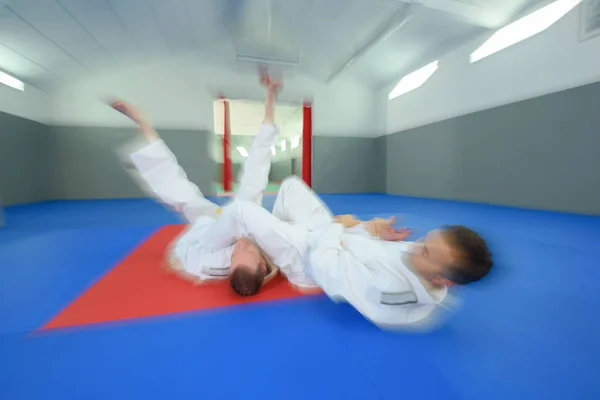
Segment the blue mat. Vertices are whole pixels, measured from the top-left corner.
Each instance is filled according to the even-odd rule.
[[[465,306],[438,330],[423,335],[380,332],[347,305],[335,305],[322,296],[137,320],[61,331],[32,332],[68,304],[160,226],[178,222],[178,218],[150,200],[56,202],[6,208],[7,227],[0,230],[0,399],[129,399],[133,398],[276,399],[531,399],[600,399],[595,370],[600,362],[598,310],[600,303],[595,278],[600,264],[600,218],[461,203],[372,195],[323,195],[335,213],[353,213],[363,217],[396,215],[418,235],[441,224],[462,223],[480,230],[488,239],[496,258],[496,270],[487,281],[459,290]],[[265,198],[268,207],[274,199]]]

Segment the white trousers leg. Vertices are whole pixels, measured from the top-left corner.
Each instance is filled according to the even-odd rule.
[[[332,214],[325,204],[321,201],[314,191],[310,188],[298,177],[293,176],[285,179],[281,186],[276,199],[273,211],[273,215],[282,220],[306,229],[312,231],[322,228],[327,225],[333,223],[333,218]]]

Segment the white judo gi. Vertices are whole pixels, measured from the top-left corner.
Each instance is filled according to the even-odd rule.
[[[277,132],[274,126],[262,125],[254,141],[244,165],[238,194],[231,203],[222,208],[204,198],[198,187],[189,181],[173,154],[161,140],[147,143],[129,155],[138,173],[138,177],[156,197],[185,215],[192,225],[172,244],[173,255],[188,274],[203,280],[222,279],[228,277],[232,251],[238,238],[251,237],[294,285],[305,288],[321,287],[331,299],[350,303],[368,319],[379,325],[390,326],[407,325],[425,320],[446,296],[446,289],[428,290],[408,267],[407,256],[412,244],[405,242],[387,242],[370,237],[362,225],[345,230],[343,226],[334,222],[332,214],[311,189],[296,177],[286,179],[282,184],[272,214],[258,205],[266,187],[271,163],[271,151]]]
[[[333,223],[311,234],[308,268],[307,272],[332,300],[348,302],[369,320],[378,325],[387,327],[416,325],[420,326],[434,321],[430,318],[447,295],[447,288],[426,288],[417,275],[410,270],[409,258],[414,244],[410,242],[397,242],[383,241],[371,237],[358,225],[358,231],[349,230],[345,231],[342,225]]]
[[[317,284],[305,274],[305,266],[308,248],[308,232],[323,226],[314,224],[314,220],[321,224],[332,222],[332,216],[316,197],[306,200],[301,195],[307,192],[302,182],[295,178],[287,179],[282,185],[272,213],[259,206],[264,191],[268,183],[268,176],[271,165],[271,148],[278,132],[274,126],[262,125],[254,140],[243,168],[239,192],[232,202],[222,208],[206,199],[196,185],[190,182],[174,156],[162,140],[146,143],[129,153],[129,157],[138,173],[134,175],[147,190],[166,204],[185,215],[191,225],[172,245],[171,255],[187,275],[191,275],[202,280],[221,279],[228,277],[232,251],[238,238],[251,237],[294,286],[305,288],[315,288]],[[298,188],[304,189],[299,196],[294,193]]]

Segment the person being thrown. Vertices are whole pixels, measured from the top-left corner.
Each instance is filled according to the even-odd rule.
[[[118,100],[113,103],[112,107],[125,115],[137,124],[144,140],[141,146],[129,152],[128,157],[134,168],[133,177],[154,196],[185,216],[190,225],[172,244],[168,252],[169,266],[185,279],[198,282],[229,278],[233,290],[240,295],[245,296],[256,294],[262,286],[276,275],[277,268],[260,248],[248,237],[233,238],[228,234],[226,244],[216,240],[213,228],[218,220],[222,210],[219,206],[206,199],[196,185],[188,180],[187,176],[178,163],[176,158],[149,123],[143,113],[131,104]],[[260,205],[263,193],[268,183],[268,176],[271,165],[271,147],[274,143],[278,132],[274,120],[275,96],[281,84],[264,75],[260,81],[266,87],[265,116],[244,163],[240,183],[240,189],[232,204],[239,200],[251,201]]]
[[[278,132],[274,120],[275,99],[280,83],[263,74],[260,81],[266,88],[265,113],[264,120],[244,162],[239,191],[231,203],[222,208],[206,199],[196,185],[190,182],[174,156],[140,110],[121,100],[112,103],[113,108],[127,116],[138,125],[143,142],[134,150],[127,153],[134,169],[133,177],[155,197],[185,216],[190,225],[186,231],[172,243],[168,252],[169,266],[182,277],[195,283],[228,278],[233,291],[242,296],[256,295],[263,286],[277,274],[279,267],[293,285],[307,290],[318,287],[304,272],[308,235],[307,227],[300,225],[295,226],[276,217],[285,215],[282,195],[278,197],[273,215],[260,206],[263,192],[268,184],[268,177],[271,166],[271,149]],[[252,222],[252,232],[237,225],[237,219],[230,217],[242,214]],[[257,211],[246,217],[245,202],[256,206]],[[389,228],[381,228],[387,223],[380,221],[372,224],[389,232]],[[408,230],[393,233],[398,236],[408,235]],[[281,187],[284,192],[290,188],[288,184]],[[304,206],[302,213],[311,213]],[[324,209],[320,204],[317,215]],[[327,210],[326,219],[332,221]],[[257,241],[262,243],[259,248]]]

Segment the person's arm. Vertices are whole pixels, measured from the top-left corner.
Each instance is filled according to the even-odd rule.
[[[395,222],[394,216],[388,219],[374,218],[368,221],[363,221],[350,214],[345,215],[339,215],[334,217],[337,222],[344,226],[347,233],[356,234],[386,241],[400,241],[404,240],[410,235],[411,231],[405,228],[394,229],[391,225]]]
[[[275,101],[276,93],[281,87],[281,82],[278,81],[271,78],[267,75],[262,75],[260,83],[267,88],[267,91],[265,101],[265,115],[263,120],[263,124],[275,126]]]
[[[360,312],[368,316],[369,300],[367,294],[375,279],[373,272],[365,262],[345,248],[346,244],[341,241],[351,235],[344,235],[344,226],[336,223],[311,234],[309,239],[310,245],[308,264],[309,274],[328,296],[335,300],[343,299],[352,305]],[[354,241],[360,238],[354,237]]]
[[[271,159],[272,157],[271,148],[274,144],[278,131],[274,122],[275,95],[280,84],[274,81],[268,80],[266,84],[267,90],[265,104],[265,111],[264,122],[260,127],[257,135],[254,139],[248,152],[248,156],[244,162],[240,182],[240,188],[237,195],[237,198],[254,202],[260,204],[263,194],[268,184],[269,174],[271,167]]]
[[[391,226],[395,221],[395,217],[388,218],[390,219],[375,218],[369,221],[363,223],[365,229],[371,237],[386,241],[403,241],[410,235],[411,231],[404,227],[396,229]]]
[[[142,112],[132,105],[120,100],[113,103],[112,107],[125,115],[138,125],[141,135],[144,139],[144,143],[135,149],[128,152],[127,156],[136,172],[133,176],[138,183],[153,195],[177,211],[182,213],[191,223],[201,216],[216,217],[220,208],[215,204],[205,199],[199,188],[193,183],[189,181],[186,174],[179,164],[175,156],[161,139],[155,130],[145,117]]]
[[[160,139],[159,135],[153,127],[148,121],[144,114],[138,109],[132,105],[121,100],[117,100],[111,103],[111,107],[116,110],[120,112],[129,118],[137,124],[142,137],[144,137],[148,142],[152,142]]]
[[[345,214],[343,215],[339,215],[334,217],[334,220],[338,223],[344,226],[344,228],[351,228],[356,226],[362,223],[361,219],[357,219],[354,215],[349,214]]]
[[[338,277],[343,276],[343,268],[345,267],[341,261],[342,245],[342,236],[344,232],[344,225],[337,223],[333,223],[322,229],[312,232],[309,237],[309,245],[308,268],[311,276],[314,280],[327,294],[332,296],[340,294],[340,285],[336,283]]]
[[[181,277],[196,283],[201,283],[225,279],[228,277],[232,251],[234,246],[229,244],[218,249],[209,249],[202,245],[203,239],[217,220],[204,218],[198,221],[182,234],[173,240],[167,251],[167,263],[169,270],[174,272]]]

